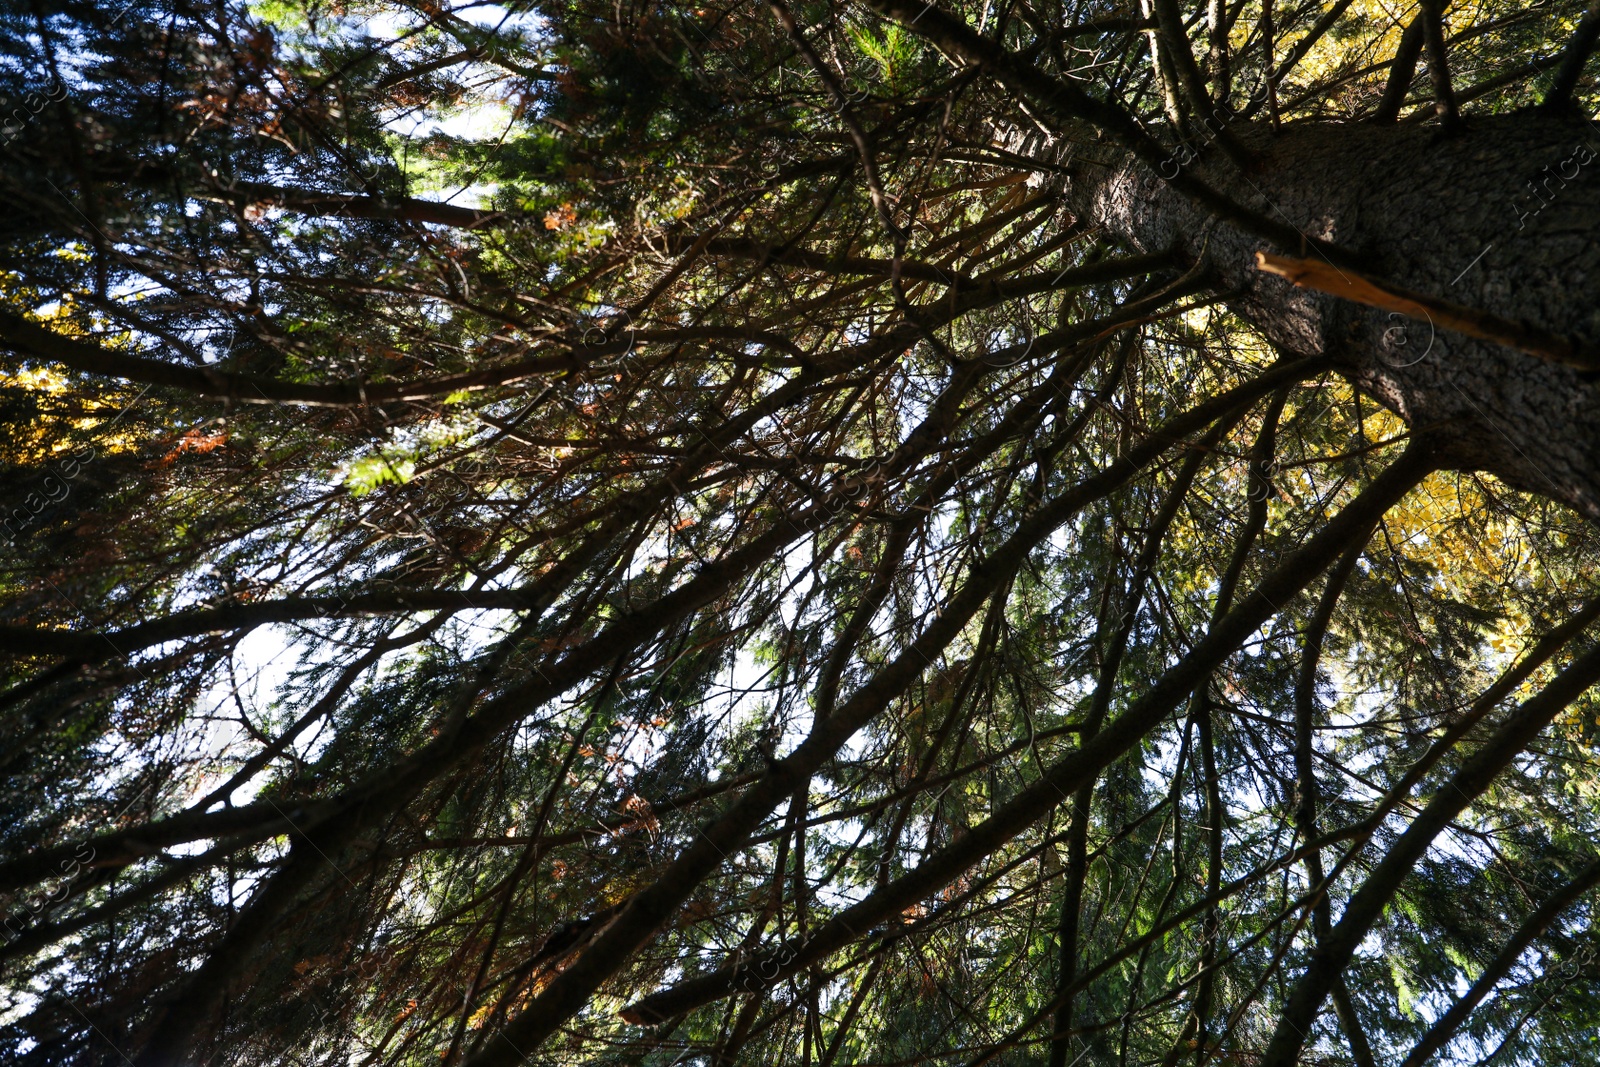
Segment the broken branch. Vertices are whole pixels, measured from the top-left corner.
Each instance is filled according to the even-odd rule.
[[[1507,346],[1544,360],[1584,371],[1600,370],[1600,353],[1580,348],[1567,339],[1527,324],[1514,322],[1474,309],[1373,281],[1353,271],[1323,262],[1256,252],[1258,270],[1285,278],[1295,285],[1400,314],[1482,340]]]

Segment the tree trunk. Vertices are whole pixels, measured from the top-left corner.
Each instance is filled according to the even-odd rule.
[[[1444,138],[1432,126],[1305,122],[1276,132],[1258,129],[1247,140],[1261,155],[1259,170],[1242,175],[1212,150],[1195,166],[1206,181],[1258,213],[1359,254],[1364,272],[1411,290],[1544,328],[1589,349],[1600,341],[1600,175],[1600,131],[1585,120],[1522,112],[1472,120],[1457,137]],[[1600,520],[1600,390],[1590,375],[1383,311],[1302,289],[1255,269],[1254,252],[1269,243],[1209,217],[1144,165],[1123,158],[1108,166],[1079,166],[1070,197],[1078,211],[1143,250],[1177,247],[1192,257],[1205,255],[1225,285],[1236,292],[1228,306],[1278,346],[1297,355],[1326,355],[1360,389],[1400,415],[1413,428],[1439,431],[1452,465],[1492,472],[1513,486],[1563,501]],[[1315,256],[1311,249],[1279,248],[1281,253]],[[1179,163],[1160,168],[1170,177]]]

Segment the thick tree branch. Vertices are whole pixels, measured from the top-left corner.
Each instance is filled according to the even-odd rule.
[[[426,612],[455,613],[472,610],[525,610],[537,604],[540,595],[532,588],[467,591],[418,589],[387,592],[361,592],[252,602],[181,612],[163,618],[113,630],[81,631],[0,626],[0,652],[18,655],[62,656],[81,663],[131,655],[158,644],[204,635],[232,632],[241,635],[263,625],[325,619]]]
[[[1174,156],[1151,138],[1122,110],[1093,98],[1075,85],[1052,77],[983,37],[932,3],[918,3],[913,0],[868,0],[875,11],[896,20],[959,60],[982,67],[1007,87],[1033,100],[1060,135],[1082,136],[1085,124],[1119,141],[1174,188],[1219,218],[1288,247],[1298,247],[1308,242],[1307,236],[1291,225],[1283,224],[1246,208],[1178,166],[1170,177],[1165,170],[1176,163]],[[1348,251],[1320,240],[1310,240],[1332,261],[1353,263],[1356,257]]]
[[[1544,110],[1555,113],[1575,108],[1574,95],[1590,57],[1600,36],[1600,3],[1592,0],[1566,48],[1560,55],[1560,67],[1541,104]]]
[[[57,333],[13,313],[0,311],[0,342],[22,356],[57,363],[74,370],[151,385],[176,388],[202,396],[239,404],[323,407],[349,407],[422,400],[501,385],[578,366],[583,362],[573,355],[549,355],[473,372],[404,383],[373,383],[301,384],[224,371],[211,367],[193,367],[122,353],[95,343]],[[583,361],[625,353],[635,341],[631,338],[596,345],[583,351]]]
[[[1522,703],[1440,790],[1387,852],[1349,900],[1340,918],[1296,983],[1262,1059],[1262,1067],[1289,1067],[1296,1062],[1323,1002],[1348,965],[1358,947],[1411,870],[1447,825],[1492,784],[1495,779],[1560,712],[1600,681],[1600,648],[1598,644],[1578,658],[1535,696]]]
[[[411,222],[470,229],[508,218],[504,212],[476,209],[410,197],[384,197],[300,189],[250,181],[236,181],[226,186],[219,186],[210,194],[226,202],[240,205],[279,208],[306,215],[371,220]]]
[[[635,1023],[662,1020],[727,995],[744,980],[778,981],[838,951],[887,918],[935,892],[1041,818],[1070,794],[1141,740],[1191,694],[1195,686],[1237,648],[1237,643],[1258,627],[1354,542],[1364,540],[1383,513],[1403,496],[1434,466],[1425,448],[1413,448],[1297,551],[1289,556],[1214,626],[1200,643],[1114,721],[1070,755],[1047,769],[1038,779],[953,844],[923,859],[916,869],[822,925],[798,951],[784,951],[776,969],[765,959],[731,966],[649,996],[624,1009],[624,1018]]]
[[[507,1028],[513,1046],[536,1047],[585,1004],[594,991],[664,924],[685,898],[735,851],[770,812],[818,769],[848,739],[903,691],[1019,566],[1030,550],[1088,503],[1115,490],[1170,448],[1173,442],[1205,426],[1239,404],[1308,373],[1310,367],[1288,363],[1249,383],[1200,404],[1118,458],[1111,466],[1051,501],[1018,527],[1009,539],[969,572],[965,583],[909,647],[843,703],[830,717],[814,724],[810,735],[721,817],[701,830],[695,839],[650,886],[636,894],[615,922],[578,961],[551,982],[526,1013]],[[473,1067],[508,1064],[513,1060],[503,1051],[489,1051],[473,1061]],[[1059,786],[1052,781],[1049,796],[1060,799]]]
[[[1446,135],[1459,132],[1461,122],[1456,99],[1452,87],[1447,58],[1447,49],[1443,28],[1443,12],[1446,0],[1422,0],[1419,18],[1423,21],[1424,38],[1428,59],[1428,68],[1434,94],[1436,111]]]
[[[1395,54],[1390,65],[1389,73],[1381,99],[1372,119],[1375,124],[1392,124],[1398,117],[1407,97],[1424,44],[1424,16],[1419,13],[1407,26],[1403,32]]]
[[[1528,915],[1473,984],[1429,1029],[1406,1056],[1400,1067],[1421,1067],[1449,1041],[1474,1010],[1494,989],[1499,982],[1516,964],[1528,948],[1567,908],[1600,883],[1600,860],[1595,860],[1580,870]]]

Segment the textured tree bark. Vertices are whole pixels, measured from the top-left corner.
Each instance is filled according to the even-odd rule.
[[[1251,209],[1359,254],[1366,273],[1413,290],[1547,329],[1587,348],[1600,342],[1600,126],[1582,119],[1523,112],[1469,120],[1459,136],[1445,138],[1433,126],[1312,123],[1252,131],[1246,142],[1262,156],[1258,171],[1242,174],[1212,148],[1190,165],[1202,179]],[[1518,488],[1556,498],[1600,520],[1600,385],[1579,372],[1399,316],[1295,287],[1254,269],[1256,249],[1315,256],[1309,249],[1279,247],[1212,217],[1165,182],[1183,162],[1183,152],[1160,169],[1087,148],[1068,194],[1076,210],[1142,250],[1176,248],[1191,257],[1204,256],[1233,295],[1228,306],[1274,343],[1301,356],[1325,355],[1359,388],[1417,428],[1439,431],[1451,466],[1489,471]]]

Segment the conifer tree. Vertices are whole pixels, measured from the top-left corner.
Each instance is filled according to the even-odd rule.
[[[998,1064],[1011,1065],[1600,1064],[1598,561],[1600,554],[1600,143],[1596,4],[1229,0],[768,0],[765,4],[391,0],[32,0],[0,12],[0,481],[0,1061],[27,1065]]]

